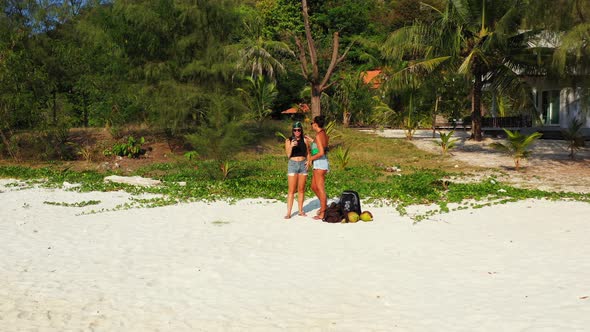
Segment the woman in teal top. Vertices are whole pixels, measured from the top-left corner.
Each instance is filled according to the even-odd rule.
[[[320,202],[320,209],[314,219],[321,220],[323,219],[327,206],[327,195],[325,189],[325,176],[329,169],[329,164],[327,156],[327,149],[329,142],[329,138],[324,129],[325,117],[320,115],[313,118],[312,127],[316,134],[311,146],[311,156],[308,160],[308,166],[313,165],[313,174],[311,188],[318,198]]]

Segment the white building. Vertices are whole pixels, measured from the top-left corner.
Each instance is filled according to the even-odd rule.
[[[569,128],[573,120],[577,120],[582,122],[583,126],[582,132],[585,137],[590,138],[590,89],[587,87],[574,87],[571,82],[561,82],[558,80],[550,80],[545,77],[527,77],[526,81],[531,85],[533,94],[534,104],[539,118],[533,119],[533,127],[547,131],[559,131]]]

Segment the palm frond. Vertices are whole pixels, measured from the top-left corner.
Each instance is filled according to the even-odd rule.
[[[561,72],[565,72],[568,62],[575,65],[575,64],[589,65],[590,49],[590,23],[584,23],[576,26],[562,36],[560,45],[555,52],[554,62],[554,66],[558,68]]]

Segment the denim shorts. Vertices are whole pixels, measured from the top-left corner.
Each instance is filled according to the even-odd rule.
[[[329,164],[328,160],[326,156],[323,156],[313,161],[313,168],[319,170],[324,170],[329,171]]]
[[[299,174],[303,175],[307,175],[308,173],[306,166],[306,160],[300,161],[289,160],[288,163],[288,174],[289,176]]]

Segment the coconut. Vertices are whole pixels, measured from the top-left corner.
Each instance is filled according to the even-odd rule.
[[[369,211],[365,211],[361,213],[360,218],[362,221],[366,222],[373,221],[373,216],[371,212]]]
[[[354,223],[358,221],[359,219],[359,214],[353,211],[349,212],[348,211],[347,217],[348,221],[352,223]]]

